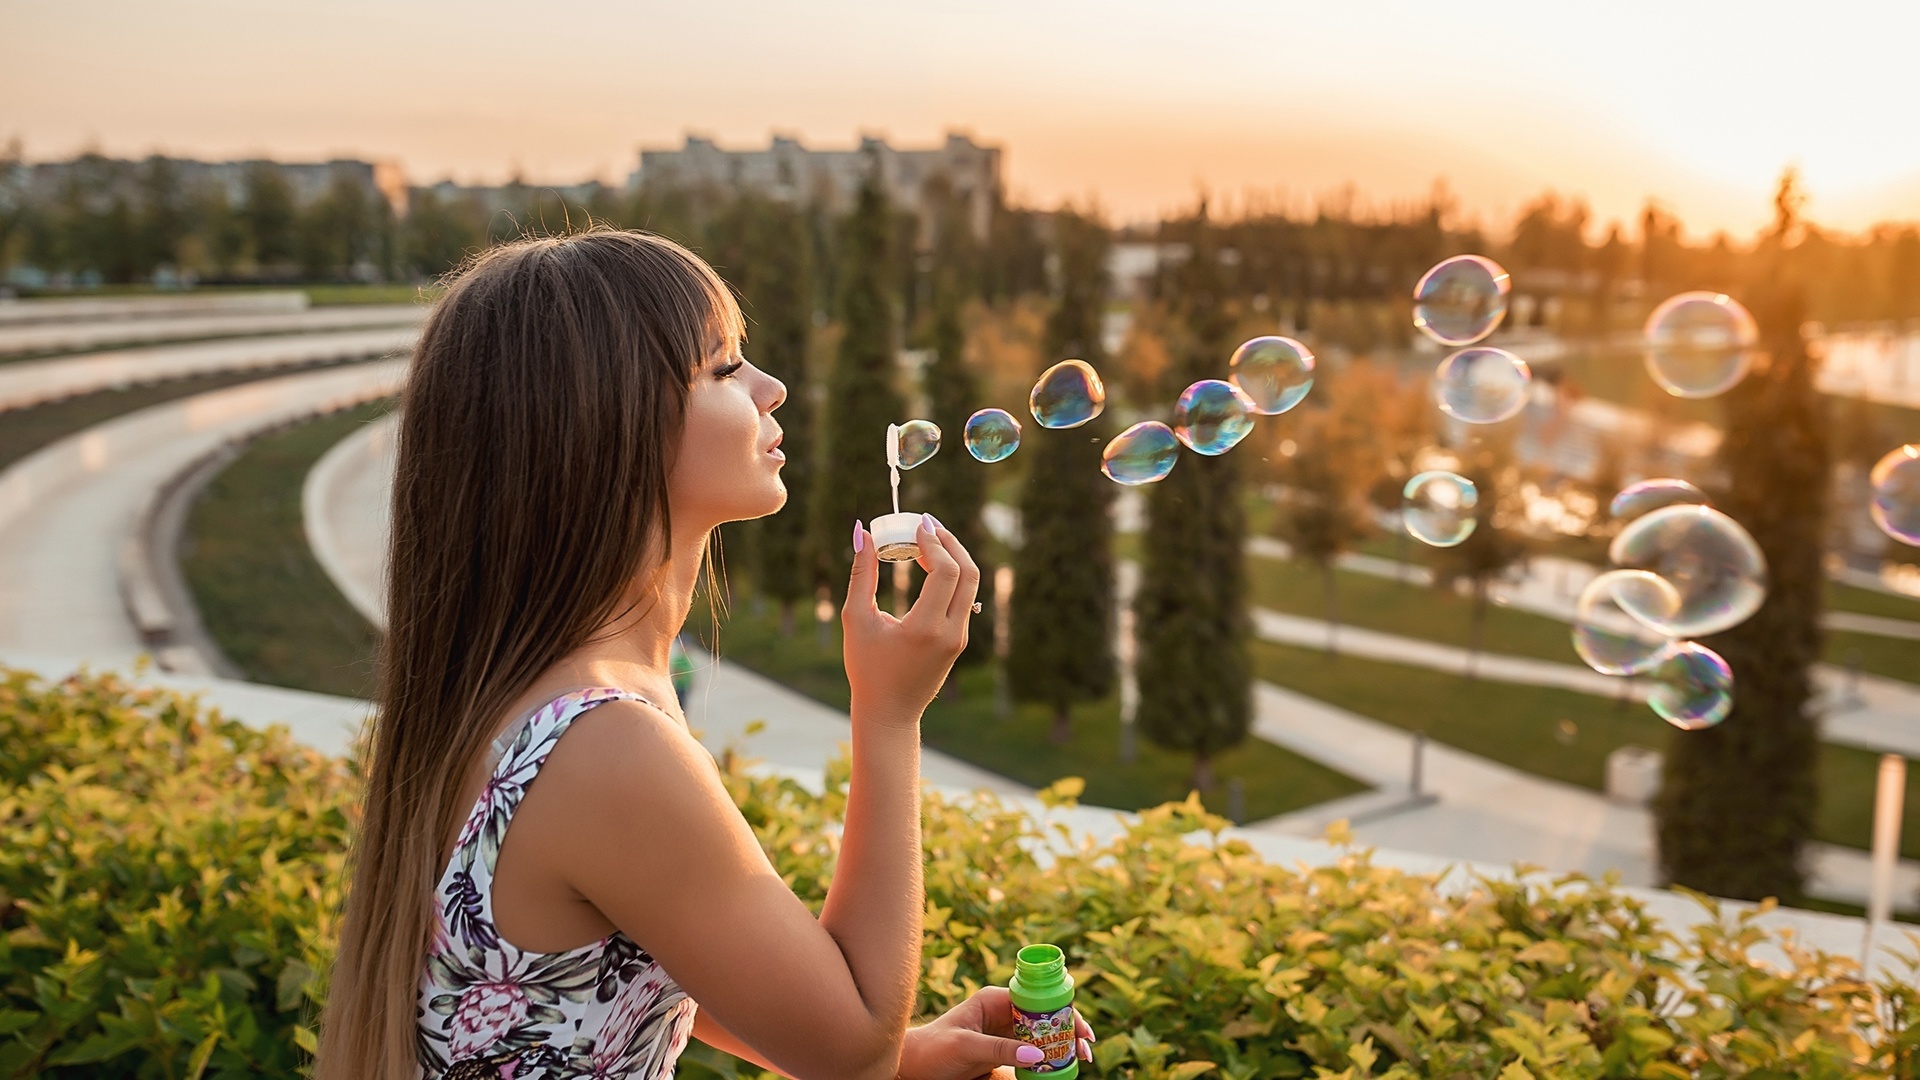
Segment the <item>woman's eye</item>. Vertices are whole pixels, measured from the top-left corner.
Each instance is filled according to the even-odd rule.
[[[744,361],[732,361],[722,365],[715,369],[715,378],[724,379],[732,377],[744,367]]]

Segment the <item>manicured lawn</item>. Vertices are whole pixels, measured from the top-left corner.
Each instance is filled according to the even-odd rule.
[[[1404,730],[1424,730],[1435,740],[1541,776],[1601,791],[1607,754],[1625,744],[1662,748],[1679,735],[1644,706],[1556,689],[1466,679],[1455,674],[1262,642],[1253,646],[1256,676]],[[1863,849],[1870,843],[1872,802],[1878,755],[1865,751],[1823,744],[1818,767],[1821,798],[1816,827],[1816,838]],[[1920,770],[1910,771],[1902,847],[1906,856],[1920,858]],[[1559,731],[1563,719],[1575,725],[1572,741],[1564,741]]]
[[[1825,600],[1829,609],[1920,622],[1920,599],[1904,597],[1835,582],[1828,581]]]
[[[1465,648],[1469,645],[1471,600],[1450,591],[1352,571],[1336,570],[1341,623]],[[1543,616],[1489,603],[1486,613],[1483,646],[1488,653],[1502,653],[1570,663],[1580,663],[1571,646],[1568,624]],[[1248,557],[1251,602],[1256,606],[1316,619],[1325,618],[1325,591],[1321,571],[1306,561]]]
[[[1452,592],[1351,571],[1337,571],[1342,623],[1465,648],[1469,641],[1471,600]],[[1575,664],[1580,662],[1571,645],[1569,624],[1551,618],[1495,604],[1487,609],[1483,646],[1486,651]],[[1318,569],[1303,561],[1248,557],[1251,603],[1281,612],[1317,619],[1325,618],[1324,587]],[[1843,631],[1828,631],[1825,660],[1848,667],[1857,651],[1862,672],[1908,681],[1920,681],[1920,641]],[[1874,614],[1896,609],[1882,605]],[[1901,598],[1883,597],[1898,604]]]
[[[211,481],[191,510],[182,541],[182,566],[206,628],[228,657],[254,682],[356,697],[371,696],[376,632],[340,594],[312,554],[303,529],[301,498],[305,474],[323,453],[355,429],[388,411],[391,403],[374,403],[262,437]]]
[[[1075,710],[1073,742],[1062,748],[1048,742],[1049,710],[1025,705],[1003,720],[994,707],[994,673],[984,665],[964,670],[950,689],[928,709],[922,725],[925,745],[1037,788],[1069,775],[1085,779],[1084,803],[1132,810],[1186,797],[1191,757],[1158,749],[1141,739],[1133,763],[1119,761],[1120,735],[1117,701],[1111,698]],[[791,637],[782,637],[775,614],[756,615],[742,602],[719,630],[720,654],[826,704],[847,708],[848,689],[841,661],[838,626],[830,627],[829,643],[822,648],[814,623],[805,620]],[[1216,758],[1217,787],[1203,798],[1216,812],[1227,812],[1227,780],[1243,780],[1248,820],[1255,820],[1365,790],[1361,783],[1275,745],[1251,737],[1243,745]],[[710,621],[697,611],[687,625],[704,638],[710,634]]]
[[[142,408],[265,377],[273,373],[247,371],[209,374],[120,389],[110,389],[0,413],[0,469],[10,465],[46,445],[94,425]]]

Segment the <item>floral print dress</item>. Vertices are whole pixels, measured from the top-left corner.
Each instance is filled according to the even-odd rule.
[[[421,983],[417,1045],[423,1080],[662,1080],[671,1076],[692,1028],[696,1006],[651,956],[618,931],[597,942],[561,953],[528,952],[502,939],[495,928],[491,891],[497,858],[514,813],[556,743],[578,715],[609,700],[650,701],[629,692],[598,688],[574,692],[551,702],[502,739],[510,740],[462,829],[450,861],[435,891],[435,932]]]

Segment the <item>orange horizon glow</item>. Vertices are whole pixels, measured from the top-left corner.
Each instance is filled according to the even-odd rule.
[[[902,8],[855,0],[800,7],[738,2],[675,7],[560,0],[535,8],[492,0],[302,0],[268,6],[225,0],[36,5],[0,0],[0,141],[17,136],[35,161],[96,149],[116,155],[395,159],[413,181],[624,182],[642,147],[677,146],[689,131],[737,148],[763,146],[776,130],[819,148],[850,146],[861,133],[885,134],[898,146],[931,144],[952,128],[1004,147],[1008,195],[1023,204],[1096,203],[1117,221],[1144,220],[1190,208],[1201,191],[1228,208],[1257,200],[1304,208],[1351,190],[1364,208],[1417,204],[1444,181],[1466,218],[1499,232],[1524,204],[1548,189],[1588,202],[1596,232],[1617,220],[1630,231],[1649,198],[1675,212],[1695,236],[1722,230],[1748,237],[1769,218],[1772,184],[1788,164],[1802,169],[1813,221],[1853,231],[1879,221],[1920,219],[1920,139],[1902,43],[1920,39],[1920,9],[1772,11],[1703,4],[1618,4],[1598,13],[1504,0],[1436,8],[1360,0],[1337,6],[1218,1],[1180,8],[1134,0]]]

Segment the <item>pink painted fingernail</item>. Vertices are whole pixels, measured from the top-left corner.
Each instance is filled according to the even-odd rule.
[[[1082,1039],[1078,1041],[1079,1055],[1083,1061],[1091,1063],[1092,1059],[1090,1045],[1087,1040]]]
[[[1036,1046],[1028,1045],[1022,1045],[1016,1052],[1016,1060],[1023,1065],[1032,1065],[1037,1064],[1045,1060],[1044,1052]]]
[[[939,526],[937,520],[929,513],[923,513],[923,523],[925,528],[929,531],[937,531]]]
[[[854,553],[858,554],[863,551],[864,541],[863,530],[859,521],[856,520],[853,529],[852,540]]]

